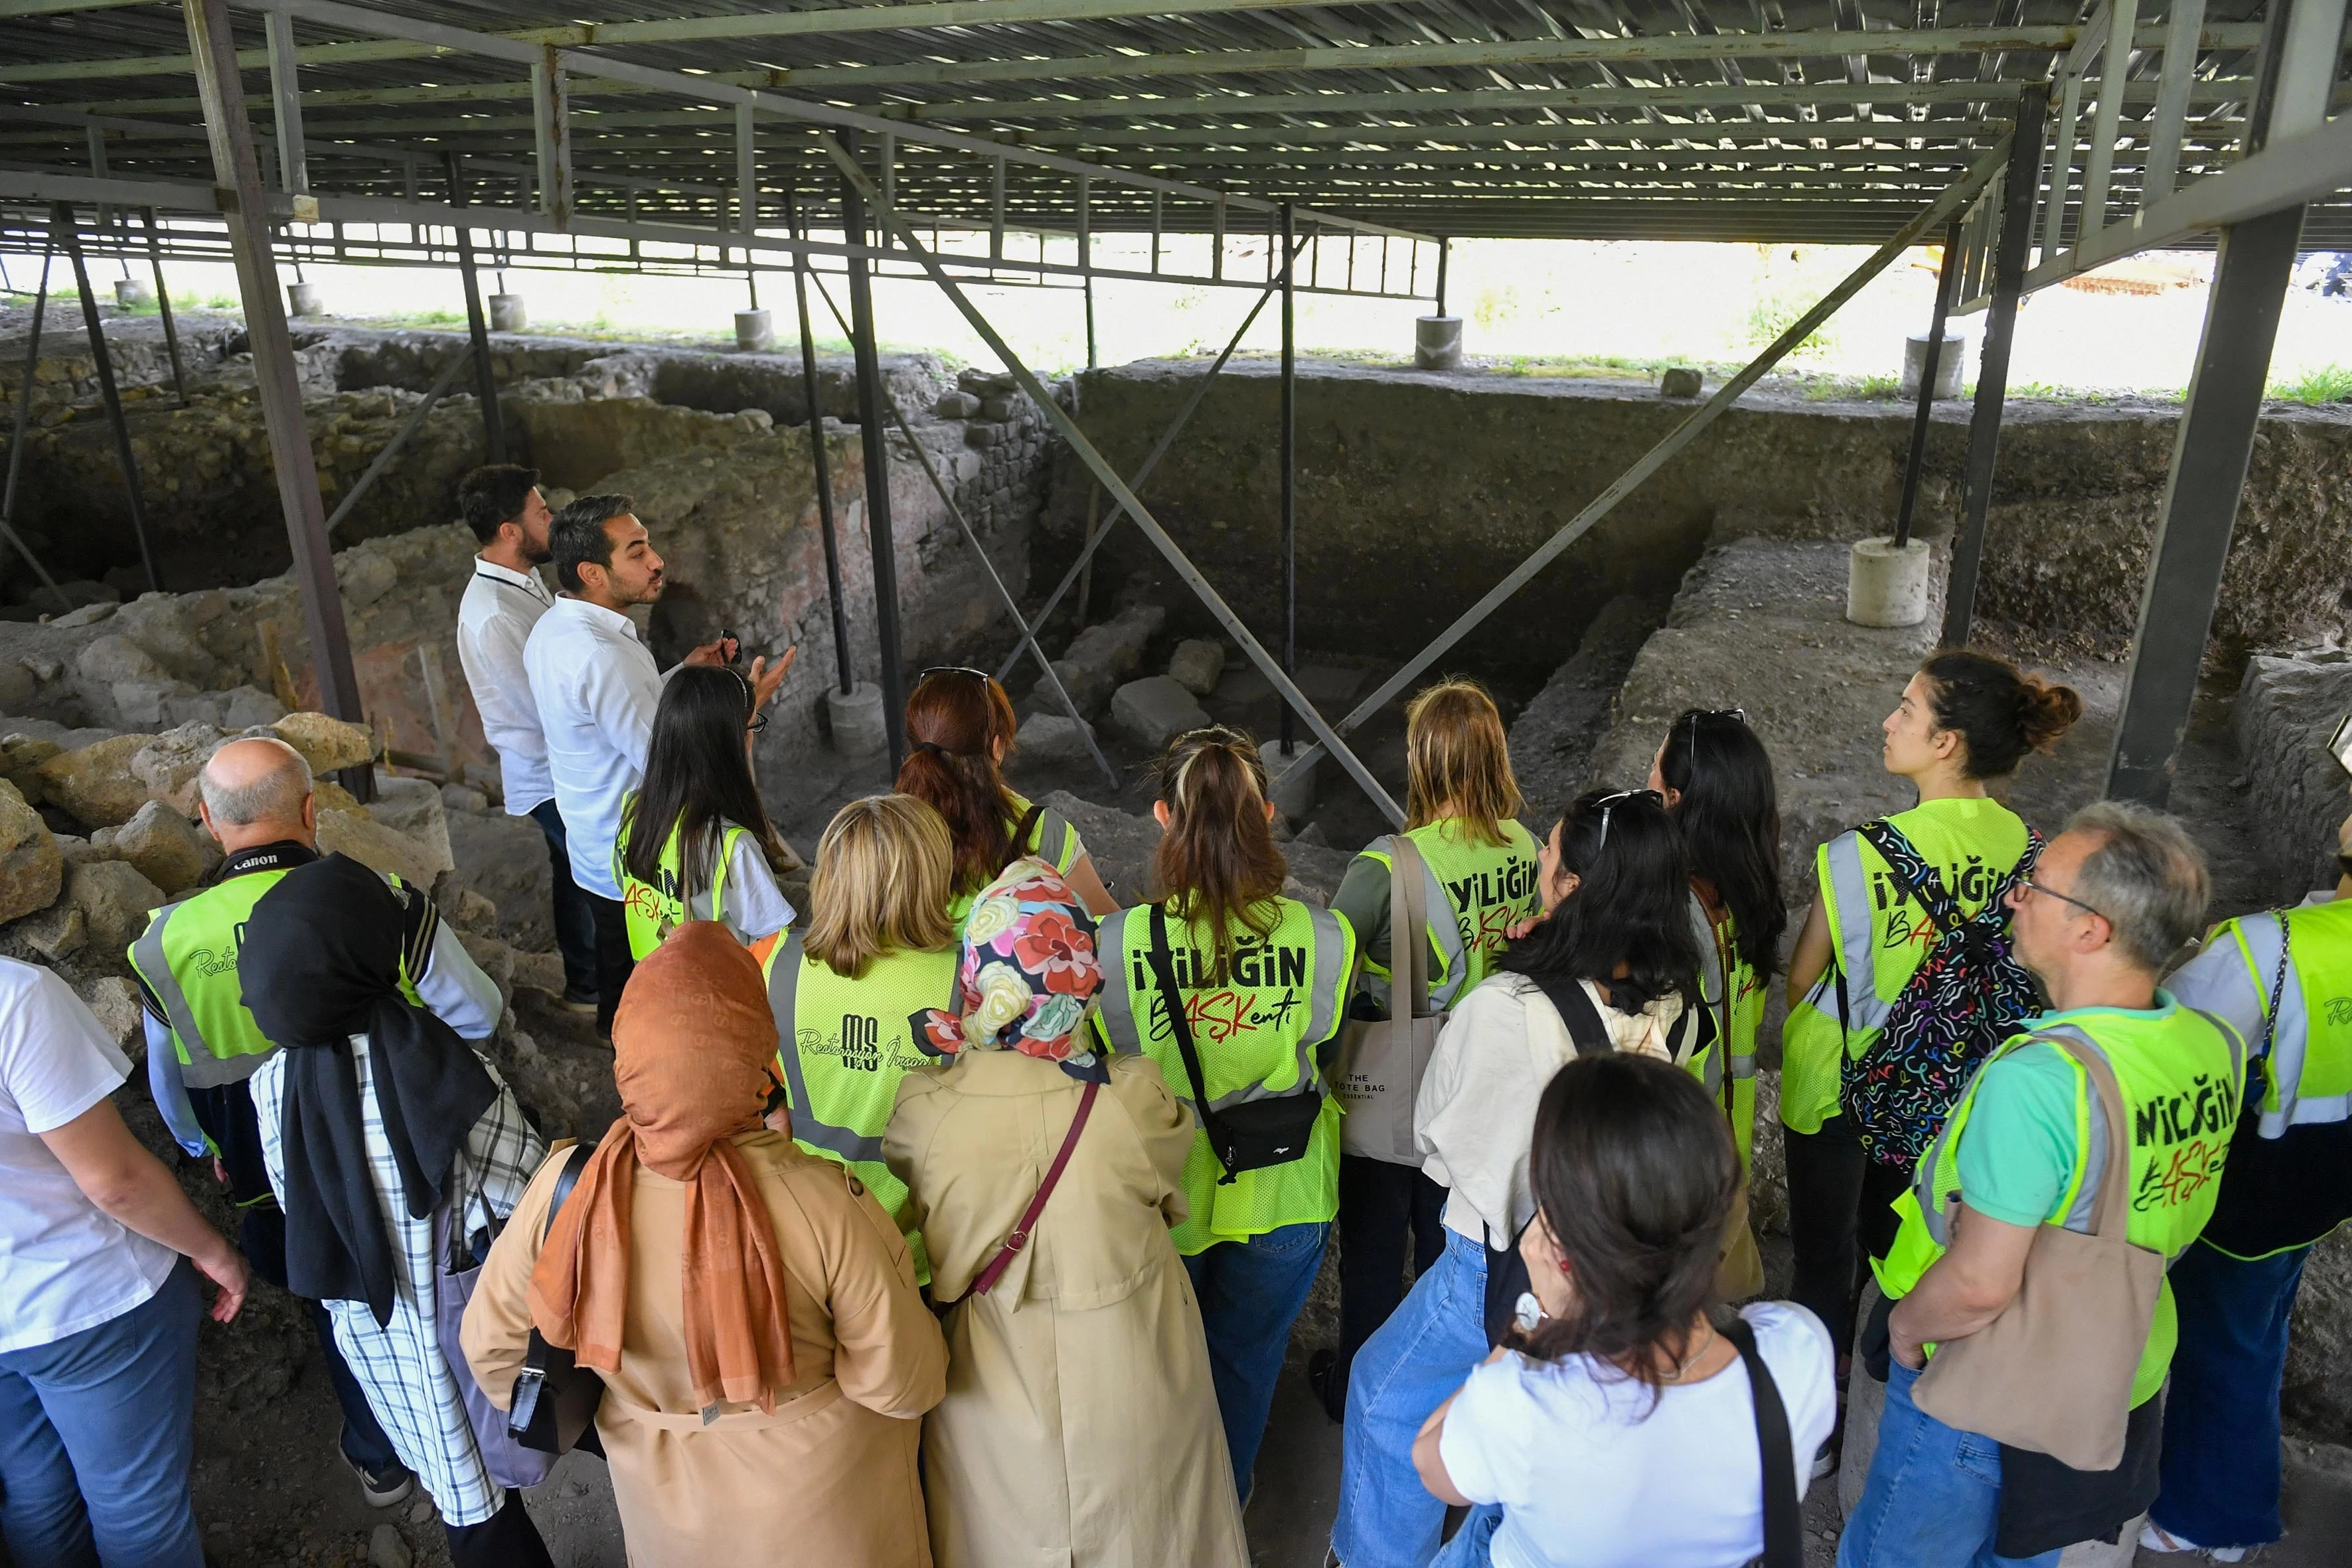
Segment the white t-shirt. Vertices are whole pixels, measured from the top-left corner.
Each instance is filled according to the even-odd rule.
[[[1457,1489],[1474,1501],[1503,1504],[1506,1515],[1491,1544],[1494,1568],[1738,1568],[1762,1552],[1761,1467],[1749,1380],[1739,1359],[1701,1383],[1664,1388],[1648,1414],[1649,1390],[1618,1373],[1597,1379],[1591,1357],[1547,1364],[1513,1352],[1475,1370],[1447,1415],[1440,1440],[1440,1458]],[[1834,1356],[1830,1336],[1815,1316],[1793,1303],[1773,1302],[1743,1309],[1789,1415],[1800,1498],[1834,1417]]]
[[[44,1345],[112,1320],[147,1301],[173,1270],[177,1253],[125,1227],[91,1203],[38,1135],[71,1122],[121,1086],[131,1064],[69,987],[50,971],[16,961],[0,959],[0,1352]]]

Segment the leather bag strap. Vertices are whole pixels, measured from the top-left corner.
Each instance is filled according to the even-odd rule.
[[[1756,1343],[1752,1329],[1744,1318],[1736,1317],[1720,1331],[1738,1351],[1749,1377],[1762,1473],[1763,1568],[1802,1568],[1804,1557],[1796,1473],[1789,1417],[1776,1384]]]
[[[542,1230],[542,1242],[551,1231],[556,1216],[574,1188],[583,1167],[597,1147],[596,1143],[583,1141],[573,1144],[565,1153],[565,1162],[558,1175]]]
[[[973,1282],[970,1294],[985,1295],[992,1289],[1028,1242],[1042,1212],[1063,1174],[1095,1106],[1100,1085],[1090,1081],[1085,1084],[1077,1109],[1068,1131],[1036,1192],[1002,1247]]]

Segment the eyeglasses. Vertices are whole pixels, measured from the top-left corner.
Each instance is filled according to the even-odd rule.
[[[2031,895],[2051,897],[2075,907],[2089,914],[2104,920],[2109,919],[2097,908],[2072,895],[2045,887],[2028,878],[2021,880],[2019,888]]]
[[[1616,806],[1638,798],[1645,798],[1652,803],[1663,805],[1663,798],[1659,792],[1644,788],[1621,791],[1602,797],[1593,803],[1592,808],[1601,812],[1601,833],[1595,852],[1605,847],[1609,830],[1611,814]]]
[[[949,666],[945,667],[932,667],[922,669],[919,674],[918,683],[926,680],[936,675],[949,675],[959,674],[971,676],[985,682],[992,682],[994,678],[987,671],[969,666]]]

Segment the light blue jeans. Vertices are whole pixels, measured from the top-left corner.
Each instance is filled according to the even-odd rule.
[[[1483,1245],[1449,1229],[1438,1264],[1417,1279],[1404,1302],[1359,1350],[1350,1373],[1343,1434],[1342,1476],[1331,1546],[1344,1568],[1426,1568],[1438,1552],[1445,1507],[1423,1487],[1411,1458],[1413,1440],[1430,1414],[1459,1387],[1488,1352],[1484,1326],[1486,1254]]]
[[[1918,1409],[1911,1394],[1920,1373],[1892,1363],[1876,1445],[1862,1499],[1847,1521],[1839,1547],[1838,1568],[2055,1568],[2063,1552],[2055,1550],[2029,1558],[2001,1557],[1994,1552],[2002,1473],[1998,1441],[1951,1427]]]
[[[0,1353],[0,1529],[9,1557],[25,1568],[203,1568],[205,1559],[190,1493],[197,1331],[205,1312],[194,1269],[184,1258],[152,1298],[111,1320],[47,1344]]]
[[[1468,1513],[1452,1539],[1444,1545],[1431,1568],[1491,1568],[1491,1542],[1505,1517],[1501,1505],[1475,1505]]]

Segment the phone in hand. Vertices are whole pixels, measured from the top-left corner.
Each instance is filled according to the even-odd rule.
[[[731,665],[740,652],[740,643],[731,628],[722,626],[719,630],[719,637],[725,663]]]
[[[2347,714],[2336,729],[2327,745],[2328,751],[2347,773],[2352,773],[2352,714]]]

